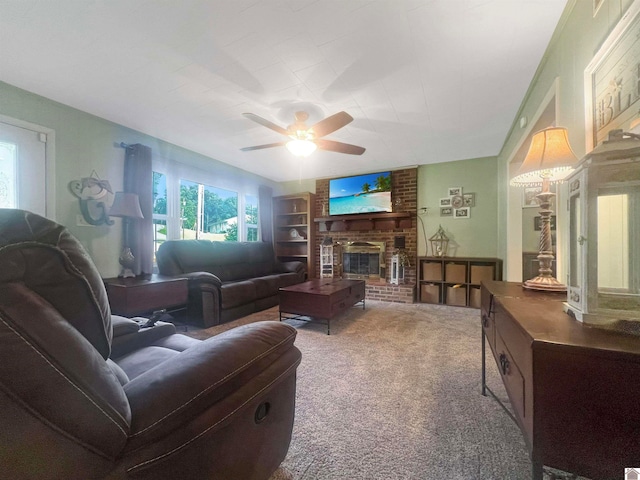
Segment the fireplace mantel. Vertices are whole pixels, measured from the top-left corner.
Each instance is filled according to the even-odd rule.
[[[401,228],[411,228],[411,212],[404,212],[390,213],[384,212],[382,213],[370,213],[347,215],[336,215],[325,217],[315,218],[314,222],[319,224],[320,232],[364,231],[373,230],[391,230]]]

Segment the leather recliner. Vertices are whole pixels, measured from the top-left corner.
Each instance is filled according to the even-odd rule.
[[[105,289],[97,270],[82,246],[63,226],[22,210],[0,209],[0,474],[3,478],[72,479],[266,479],[276,470],[288,451],[294,416],[296,369],[302,356],[294,344],[296,330],[278,322],[261,322],[238,327],[202,342],[176,333],[172,324],[161,323],[142,329],[139,321],[111,315]]]

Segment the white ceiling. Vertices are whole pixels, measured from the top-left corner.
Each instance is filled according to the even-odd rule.
[[[567,0],[0,0],[0,80],[277,181],[345,175],[498,154]],[[343,109],[353,116],[355,121],[325,138],[366,147],[362,157],[319,151],[301,162],[282,147],[241,153],[241,147],[281,141],[286,138],[241,116],[250,111],[286,128],[299,108],[310,113],[309,125]]]

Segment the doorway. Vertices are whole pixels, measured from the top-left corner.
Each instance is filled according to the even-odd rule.
[[[6,117],[0,117],[0,208],[17,208],[30,211],[49,218],[54,219],[54,210],[53,155],[53,131],[49,129]]]

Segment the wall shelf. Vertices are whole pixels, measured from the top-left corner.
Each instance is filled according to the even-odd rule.
[[[401,228],[411,228],[411,212],[383,212],[381,213],[371,213],[347,215],[337,215],[315,218],[314,222],[319,224],[319,228],[320,232],[367,231],[370,230],[391,230]]]

